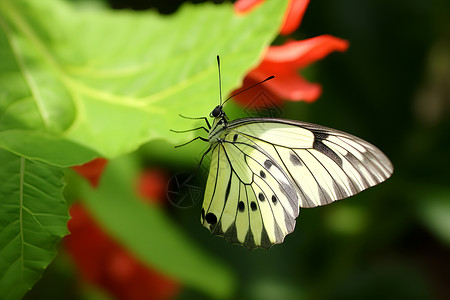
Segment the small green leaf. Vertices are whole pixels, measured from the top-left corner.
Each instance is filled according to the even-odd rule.
[[[234,288],[234,277],[230,269],[202,249],[186,236],[184,232],[179,228],[174,223],[159,206],[146,203],[137,197],[132,189],[135,185],[133,181],[137,172],[130,157],[124,157],[109,162],[102,176],[100,186],[94,190],[87,183],[81,184],[81,196],[88,209],[105,230],[124,245],[143,262],[169,276],[178,280],[184,284],[217,298],[229,298]]]
[[[40,277],[43,271],[49,264],[56,254],[56,244],[60,238],[68,233],[66,224],[68,220],[67,205],[62,195],[63,185],[63,171],[59,168],[51,167],[42,163],[30,161],[10,153],[4,150],[0,150],[0,268],[0,299],[20,299]]]
[[[28,158],[34,158],[61,166],[78,164],[99,156],[111,158],[134,150],[144,143],[156,139],[163,139],[177,144],[190,136],[171,134],[168,129],[192,127],[192,122],[179,118],[178,113],[195,116],[206,116],[218,102],[217,68],[215,58],[218,53],[222,59],[223,95],[240,84],[245,73],[261,59],[262,50],[269,45],[277,33],[287,1],[267,1],[249,14],[239,16],[234,12],[231,4],[215,5],[208,3],[197,5],[185,5],[173,16],[164,16],[151,12],[115,11],[97,8],[80,8],[59,0],[1,0],[0,6],[0,147]],[[70,150],[74,143],[80,151]],[[45,143],[47,147],[39,147],[37,143]],[[57,152],[67,154],[54,157]]]

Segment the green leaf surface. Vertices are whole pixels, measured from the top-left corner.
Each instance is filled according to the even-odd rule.
[[[20,299],[40,277],[43,271],[49,264],[56,254],[56,244],[60,238],[68,233],[66,224],[68,220],[67,205],[62,195],[63,185],[63,171],[59,168],[53,167],[37,162],[33,162],[0,149],[0,283],[0,299]]]
[[[103,174],[99,187],[94,189],[85,182],[81,183],[81,195],[88,209],[100,223],[105,230],[119,241],[130,251],[143,262],[169,276],[185,284],[216,298],[229,298],[234,289],[234,277],[230,269],[198,246],[186,236],[184,232],[169,218],[161,207],[147,203],[137,197],[133,189],[135,185],[135,177],[138,170],[130,157],[124,157],[110,161]]]
[[[80,8],[59,0],[1,0],[0,5],[0,112],[0,146],[25,157],[38,159],[61,166],[78,164],[99,156],[111,158],[134,150],[144,143],[159,138],[175,143],[183,141],[188,137],[170,133],[169,129],[185,129],[193,123],[179,118],[178,113],[195,116],[206,116],[218,102],[217,69],[215,55],[222,55],[223,94],[239,86],[245,73],[260,60],[262,51],[273,39],[277,33],[287,1],[267,1],[248,14],[241,16],[236,15],[231,4],[215,5],[208,3],[197,5],[185,5],[174,15],[164,16],[151,12],[114,11],[106,9]],[[54,157],[56,152],[68,154]],[[39,147],[43,142],[47,147]]]

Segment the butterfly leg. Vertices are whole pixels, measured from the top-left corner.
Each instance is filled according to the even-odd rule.
[[[184,116],[180,114],[179,116],[183,118],[188,119],[196,120],[203,119],[206,123],[209,129],[211,129],[211,126],[207,118],[205,117],[190,117]]]
[[[187,145],[188,144],[194,141],[199,139],[206,142],[209,142],[209,140],[205,138],[198,136],[200,137],[197,137],[183,144],[175,146],[175,148],[176,148]]]
[[[211,144],[208,149],[204,152],[202,156],[196,169],[197,171],[201,165],[202,162],[207,153],[209,153],[211,151],[212,147]]]
[[[199,169],[205,156],[206,156],[206,154],[210,152],[212,148],[211,144],[210,146],[203,154],[194,172],[192,173],[191,174],[184,182],[184,184],[190,181],[195,175]]]
[[[187,130],[177,131],[179,130],[174,130],[170,129],[170,131],[177,133],[182,133],[194,131],[200,129],[201,129],[205,130],[208,134],[209,132],[210,131],[203,126],[202,126],[200,127],[199,127]]]

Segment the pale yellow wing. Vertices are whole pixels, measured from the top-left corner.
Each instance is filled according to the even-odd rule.
[[[268,248],[277,243],[282,243],[286,235],[294,230],[295,220],[299,213],[298,196],[288,176],[278,164],[261,149],[251,147],[246,143],[241,142],[239,137],[234,138],[228,134],[222,144],[218,144],[213,151],[210,170],[207,183],[201,217],[202,224],[214,234],[224,236],[229,242],[241,244],[247,248],[252,249],[259,247]]]
[[[393,172],[392,164],[382,151],[371,144],[359,138],[341,131],[331,129],[326,127],[308,123],[278,119],[256,119],[240,119],[230,124],[230,131],[246,137],[249,143],[265,149],[271,157],[278,161],[293,182],[299,198],[299,206],[304,207],[313,207],[328,204],[334,201],[349,197],[370,187],[385,181]]]
[[[224,236],[228,241],[241,244],[250,249],[261,247],[268,248],[274,244],[283,242],[285,236],[293,231],[300,207],[313,207],[327,204],[353,195],[385,180],[393,173],[393,167],[389,160],[379,149],[367,142],[349,134],[314,124],[278,119],[260,119],[253,118],[231,121],[223,132],[220,141],[213,150],[210,170],[203,205],[201,222],[214,234]]]

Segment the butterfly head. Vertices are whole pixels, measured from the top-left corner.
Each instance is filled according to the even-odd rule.
[[[223,110],[222,105],[217,105],[210,114],[210,117],[212,117],[216,119],[227,119],[227,117],[224,111]]]

